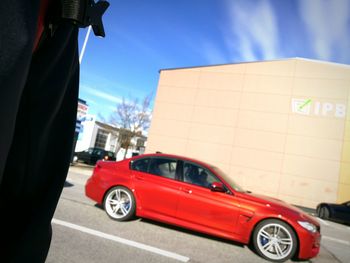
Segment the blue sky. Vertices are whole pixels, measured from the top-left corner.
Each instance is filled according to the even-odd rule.
[[[294,57],[301,57],[350,64],[350,0],[109,0],[111,5],[103,18],[107,38],[98,38],[91,34],[87,44],[81,66],[80,98],[86,100],[91,114],[100,114],[107,119],[112,111],[122,98],[142,98],[152,92],[155,98],[160,69],[252,61],[280,59]],[[82,29],[79,35],[80,51],[87,31],[87,30]]]

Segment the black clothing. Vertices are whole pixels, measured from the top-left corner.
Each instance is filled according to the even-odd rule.
[[[33,44],[36,32],[40,0],[0,0],[0,119],[1,123],[0,138],[0,262],[45,262],[51,239],[51,220],[64,184],[69,166],[76,118],[79,81],[79,69],[77,43],[78,29],[69,24],[62,24],[57,27],[53,36],[47,38],[40,44],[40,48],[33,53]]]

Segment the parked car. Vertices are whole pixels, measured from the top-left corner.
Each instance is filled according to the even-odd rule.
[[[116,159],[115,155],[113,152],[98,148],[90,148],[88,149],[80,152],[76,152],[74,153],[73,162],[76,162],[81,161],[85,163],[95,165],[97,161],[101,160],[108,161],[115,161]]]
[[[340,204],[328,203],[321,203],[317,206],[316,211],[317,216],[323,219],[336,221],[342,223],[349,224],[350,226],[350,201],[348,201]]]
[[[317,220],[297,208],[277,199],[248,192],[238,185],[232,178],[216,167],[200,161],[180,156],[161,154],[148,154],[138,156],[118,162],[98,162],[94,169],[93,173],[86,183],[85,192],[87,196],[103,206],[108,216],[116,221],[124,221],[136,216],[156,220],[246,244],[252,243],[258,254],[262,257],[271,261],[281,262],[295,256],[301,259],[306,259],[314,257],[319,253],[320,245],[320,226]]]

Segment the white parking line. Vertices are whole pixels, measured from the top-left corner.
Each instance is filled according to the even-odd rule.
[[[326,236],[322,236],[322,240],[323,239],[339,243],[343,244],[348,245],[350,246],[350,242],[348,241],[346,241],[330,237]]]
[[[187,262],[191,259],[190,258],[171,252],[147,245],[137,242],[122,238],[95,230],[91,229],[81,226],[64,221],[56,219],[52,219],[52,223],[63,226],[80,231],[85,233],[103,238],[130,246],[140,249],[145,250],[149,252],[161,255],[170,258],[183,262]]]
[[[316,219],[321,223],[327,226],[331,225],[330,224],[323,220],[317,217]]]

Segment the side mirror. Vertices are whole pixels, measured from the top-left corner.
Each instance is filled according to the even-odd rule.
[[[210,190],[214,192],[220,192],[225,193],[226,191],[224,185],[220,182],[213,182],[210,186]]]

